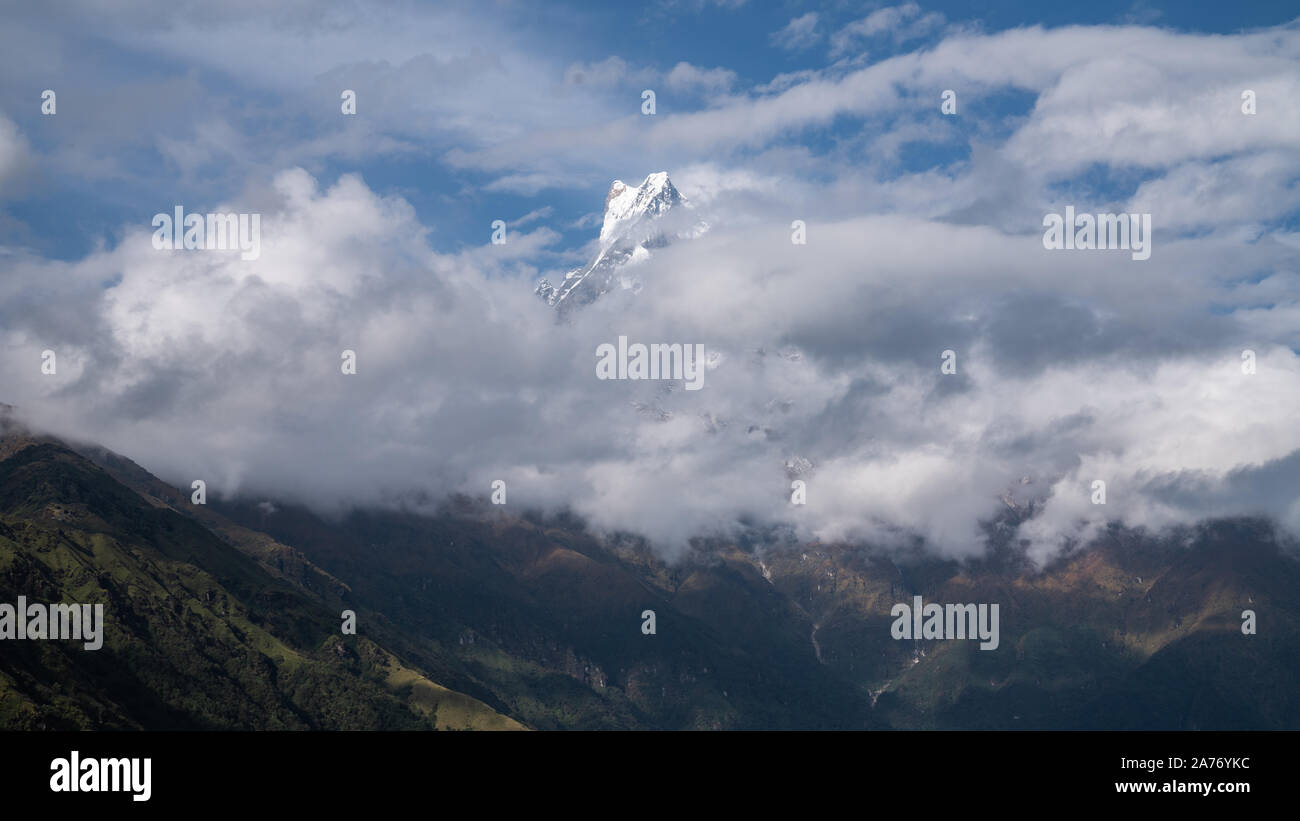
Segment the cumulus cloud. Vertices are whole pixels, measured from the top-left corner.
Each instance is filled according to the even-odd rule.
[[[961,556],[981,549],[980,522],[997,514],[1005,489],[1030,476],[1042,510],[1023,529],[1041,557],[1110,520],[1157,527],[1213,512],[1270,512],[1297,527],[1294,499],[1252,496],[1249,472],[1292,470],[1300,443],[1291,412],[1300,402],[1300,361],[1287,345],[1259,337],[1252,323],[1203,316],[1207,301],[1235,299],[1221,285],[1220,264],[1241,249],[1227,240],[1190,241],[1144,262],[1046,253],[1037,237],[901,217],[862,217],[812,225],[808,246],[790,245],[787,224],[757,223],[664,249],[644,264],[645,291],[615,293],[561,324],[508,272],[523,255],[489,246],[459,255],[435,253],[409,206],[348,176],[327,187],[296,169],[279,174],[266,203],[262,257],[246,263],[236,253],[155,252],[144,229],[130,233],[121,245],[59,272],[66,284],[56,312],[8,313],[4,381],[27,414],[56,430],[99,439],[175,479],[206,478],[214,491],[293,499],[328,509],[479,493],[500,477],[520,505],[570,506],[602,528],[642,531],[670,551],[699,534],[735,532],[744,523],[784,524],[807,537],[884,541],[920,534],[937,550]],[[636,340],[700,342],[715,356],[701,392],[661,383],[597,381],[594,349],[620,335]],[[786,463],[808,461],[809,504],[791,508]],[[60,375],[44,378],[37,367],[45,347],[60,353]],[[1111,488],[1105,509],[1089,503],[1090,483],[1099,477]],[[1249,343],[1258,355],[1258,373],[1242,374],[1237,353]],[[958,376],[940,374],[941,352],[958,351]],[[340,374],[343,349],[357,352],[358,375]],[[20,274],[51,277],[49,264],[30,260]],[[1197,322],[1196,334],[1173,333],[1185,322]]]
[[[1213,515],[1264,514],[1300,532],[1300,239],[1295,232],[1300,32],[1292,27],[1214,37],[1123,26],[954,33],[926,50],[859,66],[845,62],[738,91],[732,70],[680,63],[653,71],[666,87],[709,97],[701,107],[645,118],[611,97],[645,79],[630,60],[562,63],[503,48],[499,54],[394,53],[388,61],[364,50],[350,68],[375,119],[317,144],[286,138],[212,209],[262,213],[262,255],[153,250],[147,213],[112,241],[71,262],[8,249],[0,278],[0,395],[40,426],[115,448],[178,484],[204,477],[213,493],[295,501],[330,511],[357,505],[433,506],[451,492],[485,495],[494,479],[505,479],[512,506],[571,507],[599,529],[641,532],[670,554],[696,536],[775,527],[805,538],[901,543],[920,536],[932,549],[956,557],[983,549],[983,524],[1015,505],[1020,535],[1042,561],[1114,521],[1157,529]],[[354,174],[312,168],[313,158],[352,145],[438,144],[437,159],[452,170],[484,174],[480,190],[525,194],[666,169],[711,226],[707,235],[656,249],[636,269],[644,288],[614,291],[560,322],[530,291],[564,237],[556,229],[601,204],[519,204],[505,246],[436,239],[438,217]],[[1126,251],[1056,252],[1042,247],[1042,216],[1074,204],[1080,211],[1152,213],[1155,233],[1152,258],[1137,262]],[[702,391],[681,384],[597,380],[597,346],[627,335],[632,341],[702,343],[711,356]],[[201,118],[160,144],[170,172],[200,178],[216,159],[248,150],[238,118]],[[851,42],[905,37],[928,16],[915,4],[881,9],[852,26]],[[432,78],[473,73],[442,110],[418,105],[399,127],[388,122]],[[961,122],[941,117],[935,89],[957,88]],[[921,168],[904,159],[918,143],[945,149]],[[1020,94],[1020,109],[990,113],[977,103]],[[808,484],[807,505],[790,505],[793,474]],[[58,375],[39,371],[43,350],[58,353]],[[1256,91],[1256,115],[1240,112],[1240,90]],[[805,220],[808,244],[790,242],[793,220]],[[356,375],[339,368],[343,350],[357,353]],[[1093,482],[1104,481],[1106,504],[1092,504]],[[941,373],[947,350],[956,354],[957,373]],[[599,218],[577,219],[593,237]]]

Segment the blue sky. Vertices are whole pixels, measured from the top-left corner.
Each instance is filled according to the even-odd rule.
[[[310,76],[298,79],[316,86],[313,98],[303,100],[300,87],[276,88],[225,72],[205,59],[150,49],[122,32],[132,27],[129,11],[104,29],[92,9],[79,16],[73,6],[63,16],[43,20],[40,12],[11,11],[23,25],[10,30],[10,40],[25,39],[25,28],[60,38],[57,59],[25,61],[22,44],[12,41],[0,111],[20,128],[37,153],[65,145],[112,153],[121,173],[102,180],[51,164],[4,199],[0,239],[62,259],[75,259],[102,243],[114,243],[121,230],[161,200],[184,198],[201,203],[237,194],[245,181],[224,162],[185,174],[158,143],[164,139],[185,144],[208,111],[255,146],[311,140],[323,127],[346,129],[349,123],[321,119],[338,106]],[[784,73],[824,70],[838,60],[863,65],[933,45],[955,27],[990,33],[1023,26],[1155,25],[1180,31],[1223,34],[1288,23],[1297,11],[1287,3],[1151,3],[1101,2],[1082,4],[930,3],[908,18],[912,21],[939,14],[943,19],[902,39],[880,36],[858,38],[850,51],[829,56],[829,38],[873,13],[892,8],[886,3],[717,3],[701,2],[601,4],[462,4],[459,10],[478,13],[556,68],[616,59],[664,75],[679,63],[735,73],[729,91],[746,94]],[[447,250],[478,242],[493,219],[512,219],[546,205],[555,209],[548,223],[573,248],[590,238],[571,223],[598,206],[607,185],[596,172],[540,191],[496,193],[482,189],[494,177],[439,161],[445,139],[418,145],[411,151],[301,157],[304,166],[326,179],[356,171],[377,191],[400,195],[414,205],[436,244]],[[962,119],[956,129],[905,143],[894,166],[879,169],[884,177],[945,165],[969,157],[969,140],[987,129],[998,130],[1034,105],[1034,93],[1008,87],[984,100],[979,116]],[[890,122],[847,116],[788,134],[788,142],[813,151],[830,151],[875,126],[884,130]],[[125,95],[138,88],[138,118],[127,127],[119,113],[105,106],[79,116],[75,108],[106,85]],[[658,90],[661,116],[710,106],[705,95]],[[809,12],[817,16],[806,45],[783,49],[772,36]],[[43,118],[33,100],[45,87],[58,89],[63,117]],[[626,161],[605,163],[606,176],[637,177],[658,169]],[[630,112],[638,110],[640,83],[628,77],[609,93],[621,93]],[[493,41],[452,43],[451,54],[492,53]],[[330,75],[346,85],[351,61],[342,59]],[[1114,184],[1117,195],[1137,178],[1106,179],[1104,174],[1091,180]],[[375,8],[400,17],[404,4],[377,4]],[[565,100],[555,101],[555,118],[566,117]],[[99,141],[94,133],[105,127],[116,139]],[[287,12],[281,23],[291,32],[298,23]],[[436,107],[436,87],[430,86],[428,104]],[[183,5],[176,7],[175,20],[187,18]],[[365,62],[386,60],[384,53],[373,53]]]

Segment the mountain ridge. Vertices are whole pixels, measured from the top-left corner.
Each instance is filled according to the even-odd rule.
[[[283,573],[273,574],[264,563],[228,544],[193,518],[134,491],[79,454],[50,437],[30,436],[7,421],[0,435],[0,600],[105,604],[104,647],[90,653],[59,641],[13,641],[0,656],[0,725],[7,728],[306,729],[514,729],[522,726],[473,698],[436,683],[366,635],[341,635],[339,606],[347,591],[331,602]]]
[[[1102,538],[1039,569],[1010,538],[1015,528],[991,523],[989,552],[964,562],[848,544],[748,545],[701,539],[683,559],[667,564],[639,538],[598,536],[573,517],[506,512],[466,501],[435,515],[361,509],[328,521],[300,505],[234,499],[193,506],[182,492],[108,449],[24,434],[7,422],[0,429],[0,601],[22,595],[48,601],[104,601],[111,628],[102,657],[49,642],[20,642],[0,653],[0,727],[526,727],[538,729],[1102,729],[1300,729],[1300,562],[1267,521],[1219,520],[1162,537],[1112,527]],[[1001,644],[989,652],[962,641],[891,639],[891,606],[917,594],[932,602],[1000,602]],[[358,613],[359,636],[339,636],[338,615],[344,607]],[[1259,632],[1244,636],[1241,615],[1258,611]],[[642,633],[642,613],[657,613],[657,633]]]
[[[708,224],[689,213],[695,208],[673,185],[667,172],[650,173],[638,186],[632,187],[620,180],[614,180],[605,198],[605,208],[595,256],[584,266],[570,270],[557,287],[544,278],[535,286],[535,293],[549,305],[562,312],[593,301],[616,287],[639,290],[641,282],[628,272],[649,257],[651,249],[662,247],[677,239],[696,236],[708,230]]]

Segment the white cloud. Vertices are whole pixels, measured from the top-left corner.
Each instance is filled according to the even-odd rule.
[[[921,7],[912,1],[902,5],[879,9],[858,20],[849,23],[831,35],[830,41],[832,58],[843,56],[859,47],[861,42],[888,34],[896,44],[929,34],[943,25],[945,18],[941,13],[933,12],[922,15]]]
[[[720,93],[729,90],[736,80],[735,72],[722,68],[703,69],[684,62],[678,62],[665,77],[665,84],[671,90],[683,92],[699,92],[707,95]]]
[[[455,256],[433,252],[412,209],[399,198],[378,196],[353,176],[324,187],[303,171],[278,174],[265,202],[244,204],[264,212],[262,257],[254,263],[218,253],[153,251],[145,228],[73,267],[28,260],[12,273],[21,282],[60,280],[64,291],[45,312],[8,311],[0,378],[23,411],[56,429],[102,441],[176,481],[201,475],[213,491],[293,499],[326,508],[480,492],[502,477],[519,504],[569,505],[601,528],[642,531],[670,552],[702,532],[733,532],[741,520],[790,524],[806,537],[890,540],[918,533],[939,551],[960,556],[980,549],[979,524],[1002,507],[999,495],[1028,475],[1043,512],[1023,530],[1042,558],[1105,517],[1153,528],[1214,513],[1265,511],[1300,527],[1286,497],[1260,497],[1243,478],[1300,450],[1292,412],[1300,400],[1300,359],[1278,339],[1295,338],[1294,323],[1260,337],[1260,323],[1205,315],[1212,301],[1258,305],[1259,297],[1225,281],[1225,267],[1242,252],[1235,239],[1211,236],[1164,245],[1146,264],[1042,251],[1040,238],[904,217],[858,217],[810,223],[808,246],[790,245],[788,223],[757,220],[659,250],[640,269],[645,291],[612,293],[562,324],[530,294],[521,265],[553,234],[513,234],[506,247],[484,245]],[[594,348],[619,336],[701,343],[723,357],[698,393],[594,378]],[[718,203],[726,192],[768,192],[772,181],[700,167],[682,185]],[[808,506],[792,510],[784,464],[795,457],[812,461]],[[1104,512],[1085,501],[1090,480],[1104,477],[1111,488]],[[1249,344],[1259,352],[1259,373],[1242,375],[1236,355]],[[39,351],[59,351],[60,377],[39,375]],[[959,351],[959,377],[939,374],[939,352]],[[1261,287],[1296,304],[1294,276]],[[343,348],[358,352],[358,376],[338,372]],[[1192,337],[1170,336],[1193,318],[1200,326]],[[102,290],[110,271],[121,271],[121,284]],[[1268,265],[1269,251],[1255,249],[1253,264]]]
[[[516,228],[525,226],[539,220],[549,218],[554,212],[553,206],[544,206],[533,210],[511,222],[511,226]]]
[[[822,35],[817,30],[819,16],[817,12],[809,12],[792,19],[780,30],[771,34],[770,39],[772,43],[780,48],[791,51],[800,51],[811,47],[820,41]]]
[[[272,179],[211,208],[263,213],[262,256],[152,250],[145,216],[117,243],[69,264],[8,251],[0,284],[0,396],[50,428],[104,442],[179,483],[203,476],[213,491],[292,499],[330,508],[485,492],[493,478],[507,479],[512,504],[569,505],[601,528],[641,530],[668,550],[703,532],[736,530],[742,522],[793,525],[802,536],[888,540],[914,533],[953,556],[979,550],[980,522],[1000,512],[1008,486],[1037,501],[1039,512],[1021,531],[1042,559],[1107,519],[1156,528],[1209,515],[1263,512],[1298,530],[1295,408],[1300,406],[1300,240],[1279,225],[1296,210],[1297,153],[1300,32],[1291,27],[1216,37],[1123,26],[953,34],[922,52],[789,74],[742,93],[730,68],[679,63],[665,73],[609,56],[567,66],[505,39],[466,40],[491,24],[449,17],[446,38],[423,43],[442,18],[426,10],[382,20],[315,19],[296,4],[282,13],[305,27],[281,44],[255,31],[237,61],[231,44],[248,32],[236,14],[202,25],[181,17],[127,36],[105,17],[106,36],[147,52],[181,54],[271,95],[291,88],[289,109],[320,107],[331,126],[308,138],[245,131],[225,107],[154,137],[175,170],[199,180],[213,163],[238,163],[228,179]],[[714,227],[704,238],[656,250],[638,269],[643,291],[610,293],[563,324],[530,293],[538,259],[556,257],[549,204],[516,218],[504,247],[476,241],[457,253],[430,247],[431,232],[402,197],[382,196],[353,175],[331,179],[298,167],[321,157],[365,157],[369,151],[403,152],[490,175],[489,194],[606,185],[612,169],[667,170]],[[722,357],[699,392],[594,378],[594,349],[618,337],[702,343]],[[1157,231],[1152,259],[1136,264],[1125,254],[1045,252],[1040,218],[1068,203],[1092,210],[1150,210]],[[840,48],[882,38],[901,43],[938,24],[913,3],[875,12],[841,32]],[[641,84],[708,97],[706,110],[638,114]],[[937,168],[907,169],[897,159],[908,144],[930,140],[964,150]],[[0,118],[0,179],[29,151],[14,124]],[[1097,165],[1132,182],[1107,203],[1078,177]],[[790,507],[786,461],[810,460],[808,507]],[[363,118],[340,125],[336,89],[356,85]],[[958,89],[962,127],[940,117],[936,89]],[[1009,117],[982,103],[1010,90],[1029,101]],[[1099,477],[1109,484],[1105,509],[1090,504],[1088,484]],[[58,378],[39,374],[40,351],[58,351]],[[1259,114],[1240,114],[1240,89],[1257,91]],[[942,350],[958,351],[958,375],[938,373]],[[358,352],[357,376],[339,373],[340,351]],[[808,245],[789,243],[793,219],[807,221]],[[1258,352],[1258,373],[1240,373],[1242,349]],[[89,164],[94,151],[67,147],[56,156]],[[801,138],[829,123],[841,124],[828,141]],[[152,134],[146,112],[131,112],[132,129]],[[468,42],[500,43],[491,53],[461,47]]]
[[[14,123],[0,115],[0,185],[24,171],[31,162],[30,148]]]

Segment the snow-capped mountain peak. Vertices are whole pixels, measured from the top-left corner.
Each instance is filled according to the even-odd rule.
[[[708,227],[691,216],[678,217],[693,208],[672,184],[666,171],[649,174],[639,186],[633,187],[618,179],[613,182],[606,197],[604,216],[596,256],[588,265],[568,272],[558,287],[543,279],[535,291],[553,306],[562,307],[589,302],[618,285],[638,290],[640,284],[623,275],[621,269],[640,263],[649,256],[649,249],[662,246],[677,238],[699,235]]]
[[[657,217],[683,200],[669,179],[666,171],[649,174],[640,186],[633,188],[618,180],[614,181],[606,198],[604,219],[600,235],[601,248],[607,247],[616,240],[622,228],[645,216]]]

